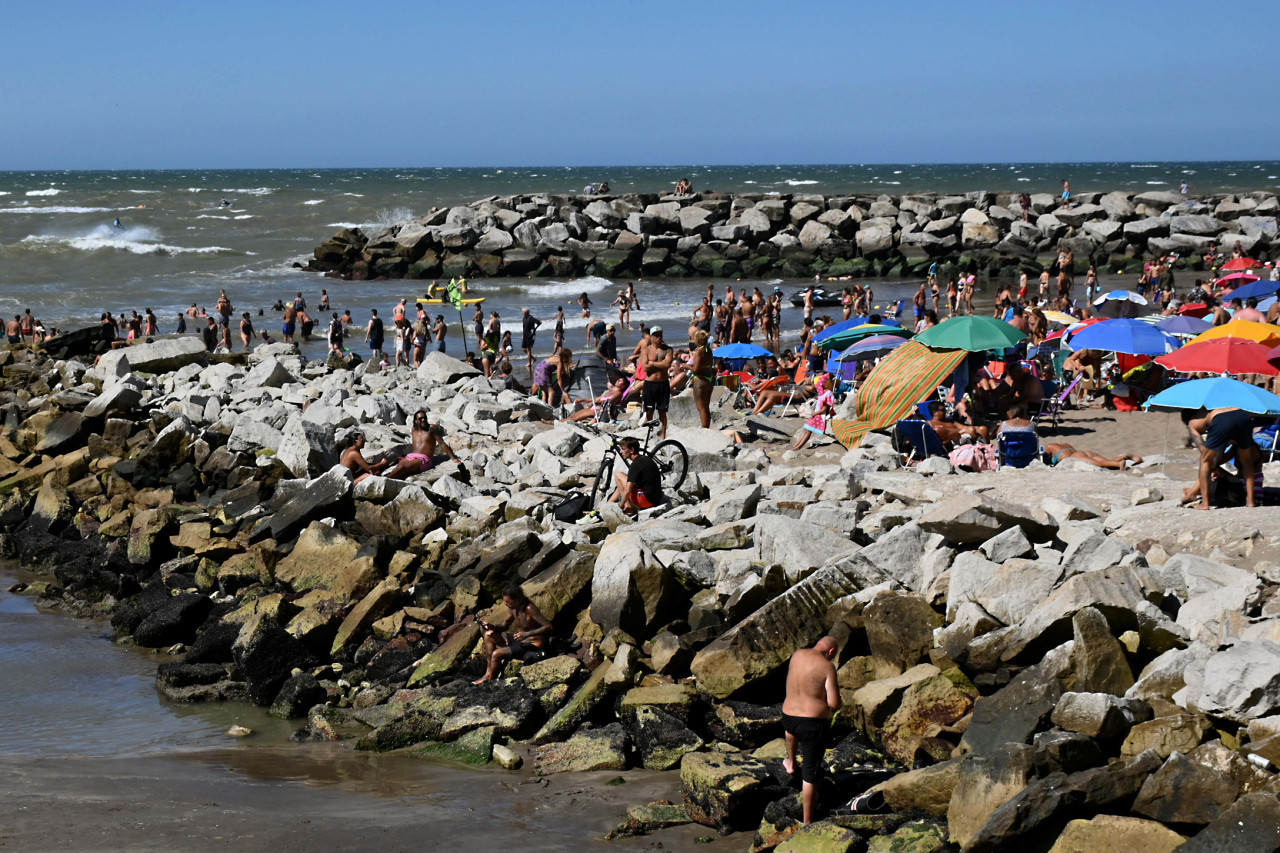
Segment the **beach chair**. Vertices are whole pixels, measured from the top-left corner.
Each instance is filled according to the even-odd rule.
[[[1078,374],[1075,379],[1064,388],[1055,392],[1051,395],[1047,394],[1041,402],[1039,411],[1032,418],[1038,427],[1042,426],[1042,422],[1048,420],[1049,428],[1054,431],[1058,429],[1062,411],[1068,406],[1071,395],[1084,378],[1084,374]]]
[[[908,462],[933,456],[948,456],[940,438],[930,423],[916,419],[903,419],[895,424],[893,434],[893,446],[897,452],[904,454]]]
[[[997,438],[999,464],[1003,467],[1026,468],[1039,454],[1039,439],[1035,432],[1029,431],[1016,431],[1012,432],[1001,432]]]
[[[1260,429],[1254,433],[1254,442],[1266,456],[1266,462],[1274,461],[1280,448],[1276,445],[1280,444],[1280,419],[1276,423]]]

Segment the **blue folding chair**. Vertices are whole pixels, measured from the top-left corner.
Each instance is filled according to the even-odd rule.
[[[931,456],[948,456],[940,438],[930,423],[916,419],[904,419],[895,423],[893,439],[895,449],[910,459],[921,459]]]
[[[999,432],[997,445],[1000,465],[1018,468],[1026,468],[1039,454],[1039,439],[1035,432],[1028,431]]]

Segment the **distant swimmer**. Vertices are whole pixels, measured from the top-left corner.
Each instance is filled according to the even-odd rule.
[[[225,208],[231,207],[232,203],[229,199],[223,198],[221,201],[220,206]]]
[[[124,227],[121,222],[119,218],[115,218],[113,223],[113,227],[120,229]]]

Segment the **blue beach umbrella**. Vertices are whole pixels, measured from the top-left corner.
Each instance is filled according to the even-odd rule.
[[[814,336],[814,343],[820,343],[830,337],[857,326],[869,324],[869,316],[854,317],[834,324],[824,329]],[[900,327],[900,323],[891,317],[881,319],[881,325]]]
[[[1145,305],[1149,303],[1143,296],[1135,292],[1123,289],[1116,289],[1101,294],[1092,301],[1095,306],[1101,306],[1103,303],[1111,301],[1124,301],[1134,303],[1140,305]]]
[[[1156,328],[1173,335],[1198,335],[1212,328],[1212,323],[1205,320],[1187,315],[1176,315],[1164,318],[1155,323]]]
[[[1158,355],[1171,352],[1181,346],[1177,338],[1147,323],[1132,319],[1111,319],[1088,326],[1075,333],[1070,340],[1072,350],[1088,349],[1137,355]]]
[[[774,353],[763,347],[755,344],[743,343],[736,343],[719,347],[713,350],[714,357],[729,360],[744,360],[759,357],[770,357]]]
[[[1238,298],[1242,300],[1252,297],[1260,300],[1270,297],[1274,297],[1280,286],[1280,281],[1260,280],[1243,285],[1233,291],[1223,299],[1229,300]]]
[[[854,362],[878,357],[905,343],[907,339],[893,335],[877,335],[862,340],[852,345],[832,358],[837,362]]]
[[[1280,415],[1280,397],[1261,388],[1229,377],[1215,377],[1187,381],[1173,386],[1149,398],[1143,405],[1148,408],[1188,409],[1236,407],[1252,413],[1267,415]]]
[[[1114,317],[1133,317],[1143,312],[1148,303],[1144,297],[1132,291],[1120,289],[1103,293],[1093,300],[1093,304],[1098,310],[1098,315]]]

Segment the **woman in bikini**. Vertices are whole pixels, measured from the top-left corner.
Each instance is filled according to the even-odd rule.
[[[583,292],[578,299],[577,302],[580,306],[582,310],[581,317],[585,319],[591,317],[591,307],[592,303],[587,293]]]
[[[841,302],[843,313],[843,319],[847,321],[852,315],[854,301],[851,289],[847,287],[843,289]]]
[[[689,364],[694,401],[698,412],[702,428],[706,429],[710,428],[711,422],[710,403],[712,391],[715,383],[715,372],[713,355],[708,342],[709,336],[706,331],[700,329],[695,331],[690,341],[691,346]]]

